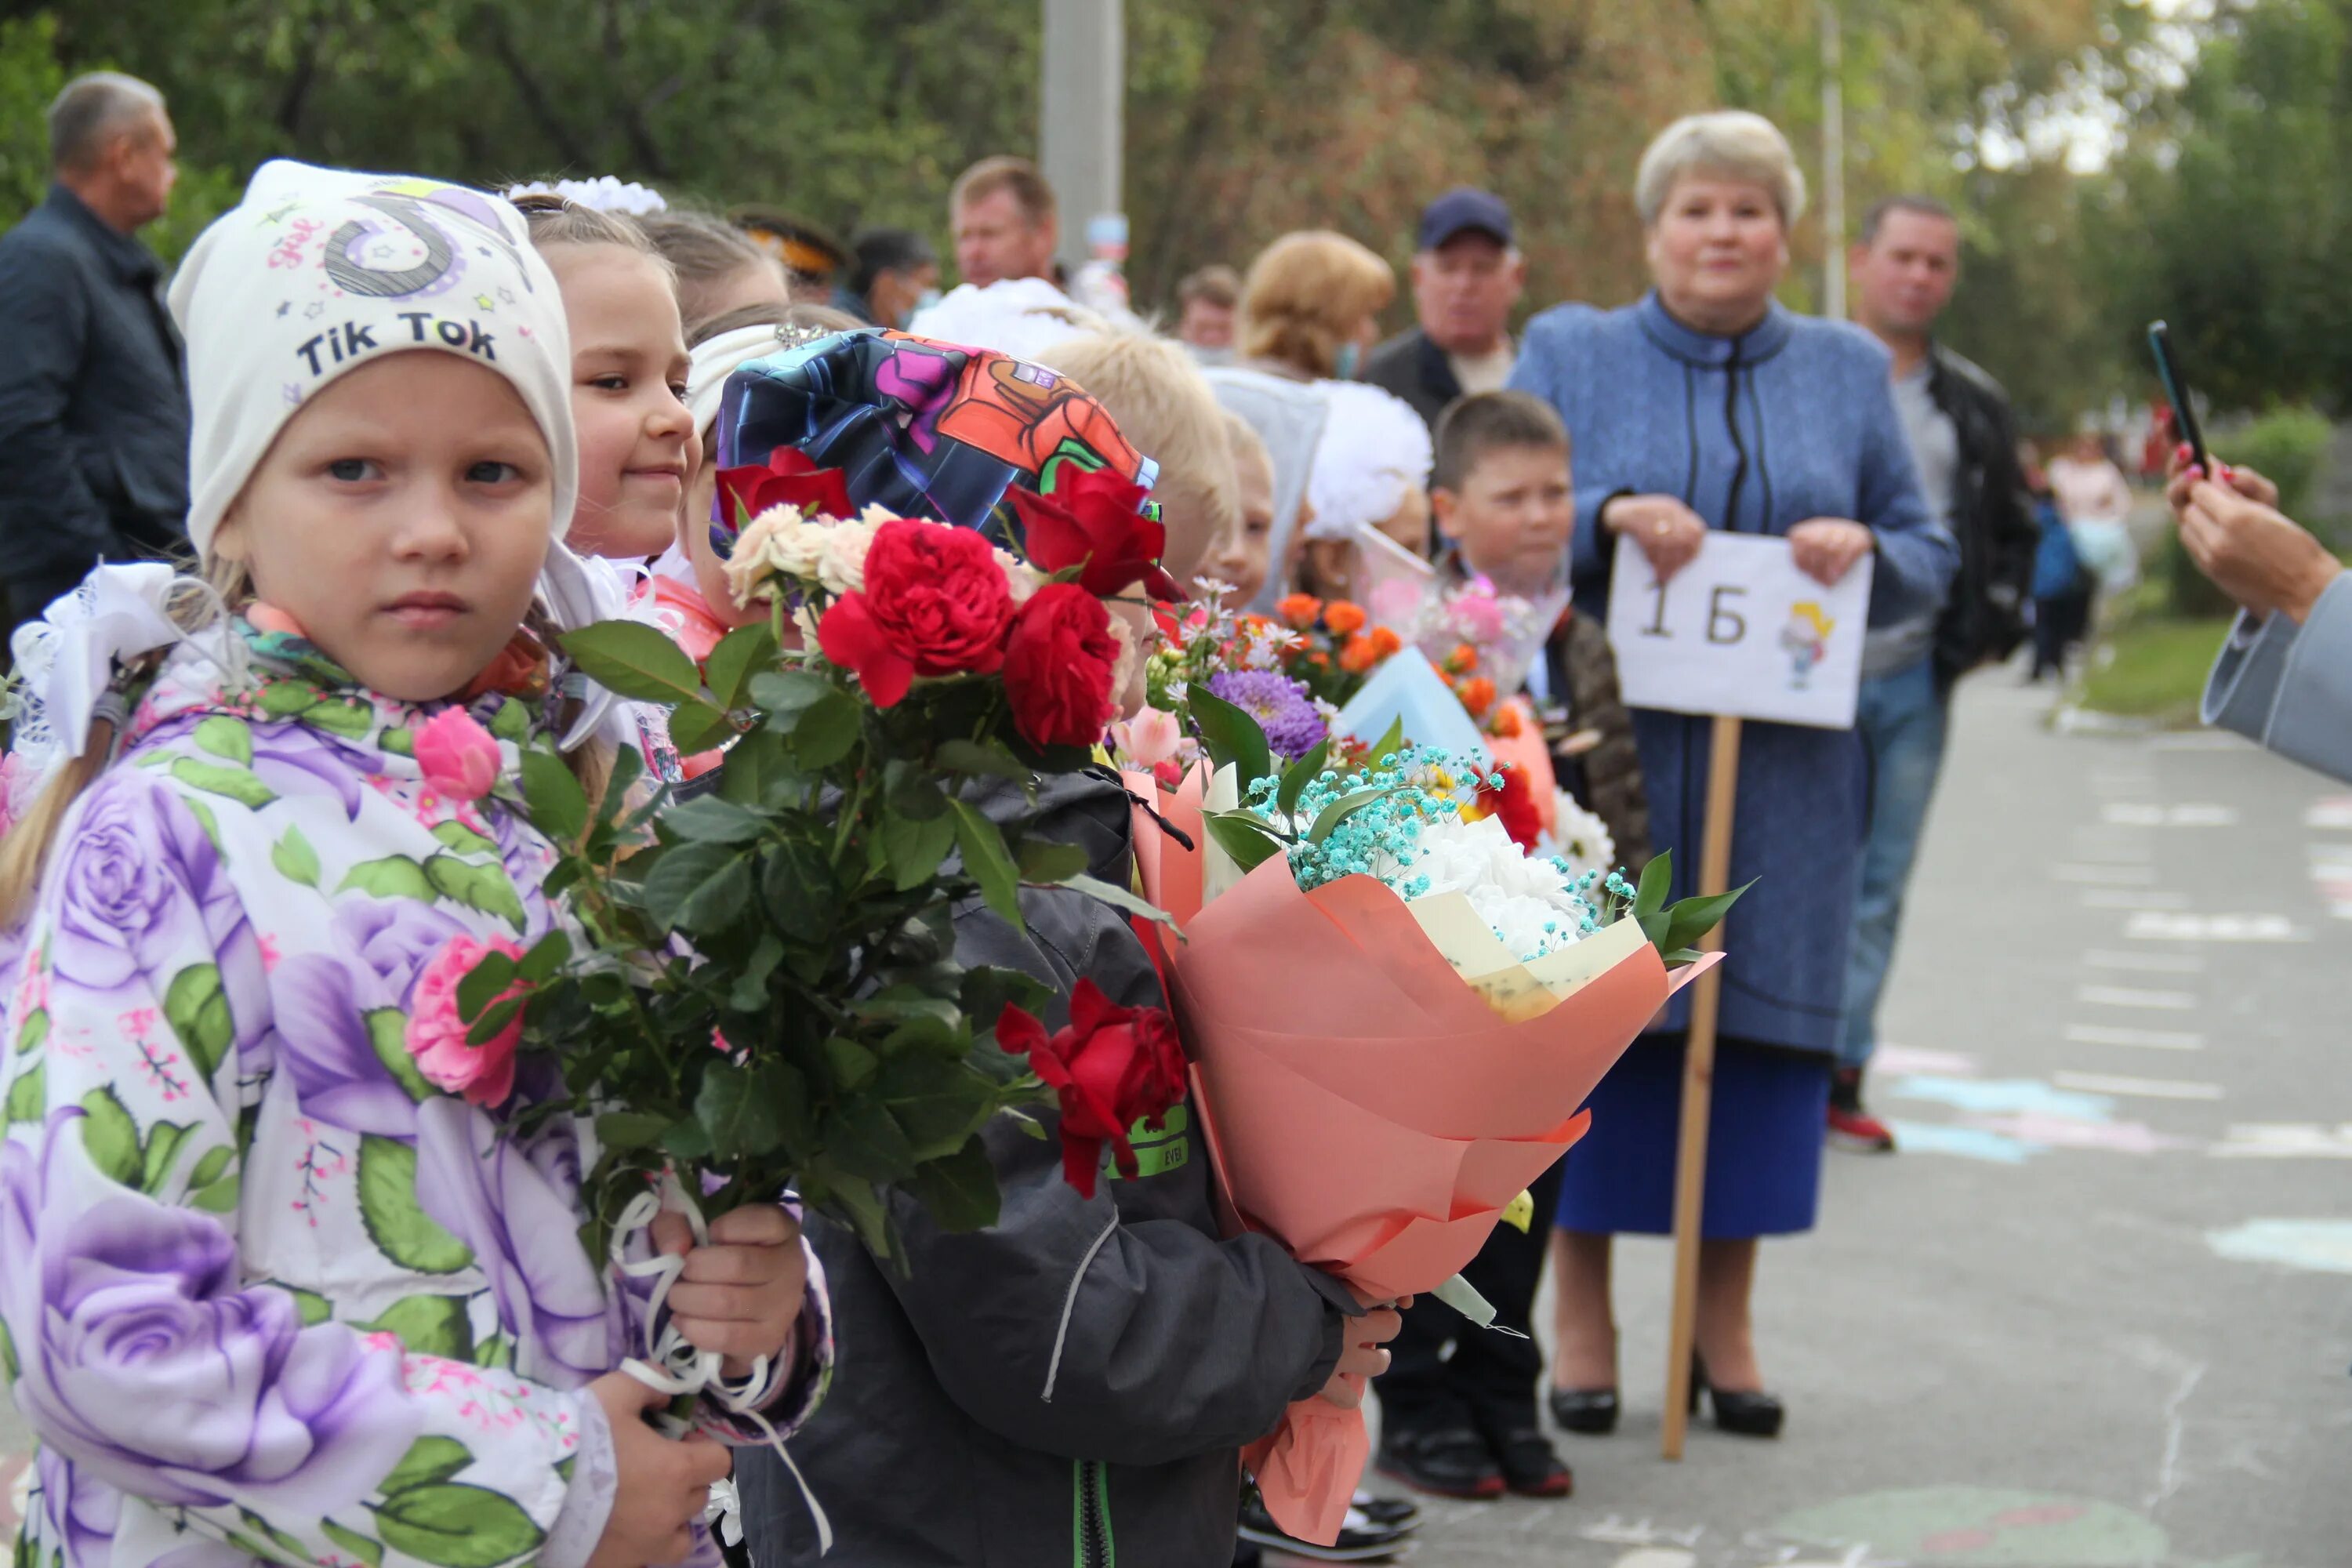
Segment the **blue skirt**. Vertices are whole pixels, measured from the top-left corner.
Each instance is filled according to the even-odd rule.
[[[1725,1039],[1717,1043],[1701,1231],[1709,1238],[1744,1238],[1805,1232],[1815,1225],[1832,1064],[1831,1058]],[[1595,1234],[1670,1234],[1685,1048],[1679,1034],[1638,1039],[1590,1098],[1591,1127],[1567,1154],[1555,1223],[1563,1229]]]

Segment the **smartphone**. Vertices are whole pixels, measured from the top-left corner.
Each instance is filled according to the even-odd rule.
[[[2173,411],[2177,431],[2190,448],[2193,462],[2202,468],[2209,477],[2215,474],[2197,420],[2187,380],[2180,373],[2166,321],[2152,321],[2147,330],[2148,342],[2168,402]]]

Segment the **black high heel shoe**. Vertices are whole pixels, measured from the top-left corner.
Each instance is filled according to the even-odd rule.
[[[1689,1397],[1689,1413],[1696,1414],[1702,1391],[1710,1397],[1716,1427],[1728,1434],[1766,1438],[1778,1437],[1785,1421],[1785,1408],[1779,1397],[1763,1391],[1736,1392],[1714,1387],[1707,1378],[1703,1359],[1694,1352]]]
[[[1615,1429],[1621,1410],[1617,1388],[1566,1389],[1552,1387],[1549,1394],[1549,1411],[1556,1424],[1565,1431],[1584,1435],[1607,1435]]]

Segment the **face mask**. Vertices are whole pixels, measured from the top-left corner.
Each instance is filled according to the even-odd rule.
[[[915,316],[936,306],[942,298],[941,291],[934,287],[921,290],[913,306],[898,324],[900,331],[906,330]]]
[[[1340,345],[1336,355],[1335,379],[1345,381],[1354,380],[1360,358],[1360,346],[1351,342]]]

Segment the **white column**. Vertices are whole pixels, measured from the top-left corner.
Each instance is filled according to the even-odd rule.
[[[1043,0],[1043,41],[1041,64],[1040,167],[1055,190],[1061,216],[1059,258],[1073,272],[1091,256],[1087,229],[1099,217],[1123,218],[1121,179],[1123,152],[1124,55],[1122,0]]]

